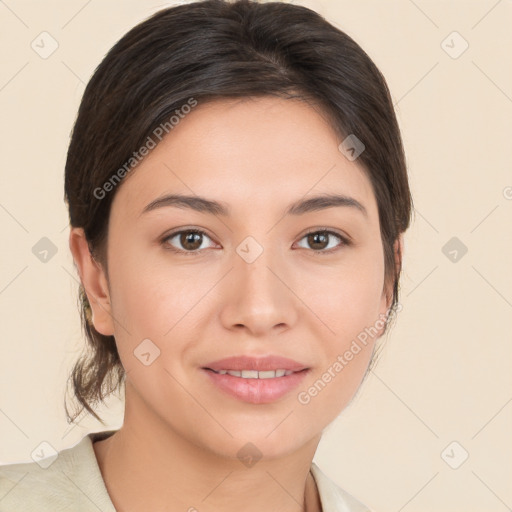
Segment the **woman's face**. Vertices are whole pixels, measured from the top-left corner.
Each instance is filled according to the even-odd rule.
[[[107,248],[109,299],[103,308],[93,304],[95,324],[102,334],[114,334],[123,366],[127,373],[126,403],[135,421],[153,421],[206,450],[232,458],[249,441],[265,456],[272,457],[290,453],[315,438],[347,406],[361,382],[383,326],[382,318],[388,307],[384,286],[384,259],[376,201],[370,183],[355,159],[351,161],[337,148],[341,142],[318,112],[303,102],[266,97],[197,104],[117,189],[110,216]],[[208,364],[227,357],[244,355],[258,358],[272,355],[290,358],[309,370],[291,376],[297,384],[275,396],[278,378],[267,384],[267,395],[254,391],[259,382],[234,376],[212,376]],[[326,194],[343,196],[357,202],[324,203],[307,201]],[[242,395],[234,396],[214,383],[229,378]],[[210,211],[198,198],[217,203],[226,211]],[[195,201],[177,203],[164,198],[183,194]],[[196,235],[188,230],[199,230],[205,233]]]

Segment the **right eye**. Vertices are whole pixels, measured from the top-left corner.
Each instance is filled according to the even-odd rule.
[[[178,253],[194,255],[206,248],[202,247],[205,237],[210,240],[212,239],[203,231],[198,229],[183,229],[179,231],[176,231],[166,236],[162,241],[166,248]],[[176,244],[182,247],[176,247]]]

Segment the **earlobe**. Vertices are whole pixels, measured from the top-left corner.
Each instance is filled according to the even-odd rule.
[[[394,241],[393,249],[395,268],[395,273],[398,277],[401,272],[403,259],[404,247],[404,233],[401,233],[398,238]],[[393,298],[393,293],[394,281],[389,283],[386,290],[386,295],[387,311],[391,306]]]
[[[110,295],[108,287],[108,281],[104,270],[101,264],[95,260],[90,251],[84,232],[82,228],[72,228],[70,233],[69,242],[70,249],[79,274],[80,280],[85,290],[86,295],[91,308],[91,321],[96,331],[107,336],[114,334],[114,324],[112,318]]]
[[[395,262],[397,275],[400,274],[403,264],[403,260],[405,248],[405,244],[404,233],[401,233],[398,238],[395,242],[394,247]]]
[[[383,291],[382,296],[382,303],[381,315],[389,314],[393,299],[394,285],[394,281],[390,278],[386,278],[386,280]],[[395,269],[396,275],[400,275],[402,267],[403,256],[404,252],[404,235],[405,234],[401,233],[395,242],[393,248],[395,265]]]

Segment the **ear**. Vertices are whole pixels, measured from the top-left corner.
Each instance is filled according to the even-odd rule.
[[[92,310],[92,322],[95,330],[104,335],[108,336],[114,334],[114,324],[112,316],[110,297],[108,286],[108,281],[104,270],[100,263],[95,260],[90,251],[84,232],[82,228],[72,228],[70,233],[69,242],[69,246],[79,273],[80,280],[85,290],[86,295]]]

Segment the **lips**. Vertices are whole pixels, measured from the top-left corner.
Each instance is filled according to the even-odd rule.
[[[222,370],[229,370],[240,371],[245,370],[260,371],[283,370],[297,372],[308,369],[308,366],[292,359],[274,355],[263,357],[255,357],[243,355],[244,356],[234,356],[222,359],[207,364],[202,368],[212,370],[218,372]]]
[[[293,371],[288,375],[270,378],[245,378],[232,375],[228,373],[222,374],[210,369],[202,368],[202,372],[214,386],[224,394],[243,402],[251,404],[269,404],[280,400],[290,396],[290,393],[299,386],[310,372],[309,368],[301,371]]]

